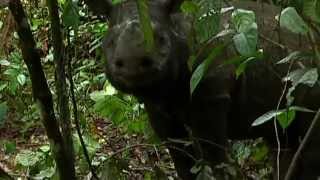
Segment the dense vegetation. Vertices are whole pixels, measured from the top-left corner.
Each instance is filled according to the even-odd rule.
[[[16,23],[17,10],[13,13],[13,5],[19,6],[20,0],[11,0],[11,6],[7,7],[7,0],[0,0],[0,131],[0,178],[47,179],[63,179],[59,164],[65,157],[69,168],[76,173],[69,172],[69,178],[89,179],[97,176],[101,179],[172,179],[176,177],[175,171],[166,148],[157,140],[149,126],[143,104],[133,97],[116,91],[106,79],[104,72],[103,55],[100,46],[108,27],[103,17],[93,15],[83,1],[62,0],[32,1],[22,1],[35,43],[35,51],[29,52],[38,54],[46,79],[41,79],[49,86],[36,86],[33,77],[42,76],[40,71],[30,72],[30,65],[27,61],[22,39],[26,41],[19,33]],[[261,55],[261,51],[257,49],[258,35],[254,14],[250,11],[236,10],[233,19],[235,28],[219,32],[218,27],[221,14],[212,12],[220,12],[223,2],[206,0],[185,1],[181,8],[184,13],[194,17],[193,32],[190,36],[190,46],[194,53],[189,59],[191,68],[200,50],[206,49],[206,44],[213,39],[231,34],[236,48],[241,55],[238,59],[230,60],[230,63],[237,63],[237,76],[245,71],[246,64]],[[280,63],[289,63],[294,60],[300,60],[311,56],[319,62],[315,63],[320,67],[320,46],[315,37],[320,37],[320,0],[299,1],[271,2],[283,7],[279,20],[279,25],[287,28],[298,34],[308,35],[314,50],[308,54],[295,51],[290,53]],[[262,139],[234,142],[230,151],[230,164],[220,164],[216,169],[236,179],[269,179],[272,171],[268,155],[269,151]],[[259,125],[275,118],[281,128],[286,129],[294,119],[295,111],[309,111],[301,107],[291,106],[292,98],[291,94],[299,84],[313,85],[319,83],[317,67],[290,73],[286,81],[292,81],[292,85],[287,94],[288,108],[271,110],[256,120],[253,125]],[[190,91],[194,91],[214,57],[222,51],[221,46],[212,50],[202,64],[196,67],[190,85]],[[140,16],[145,17],[145,31],[147,43],[152,47],[152,32],[148,31],[148,14],[141,8]],[[196,164],[191,171],[200,173],[198,179],[213,179],[205,168]],[[52,106],[55,113],[47,121],[45,112]],[[47,99],[41,103],[41,97],[52,97],[53,104]],[[61,141],[52,141],[57,134]],[[58,143],[62,143],[64,148],[57,147]],[[141,0],[140,4],[143,8],[145,1]],[[54,154],[64,152],[64,156]],[[120,0],[112,2],[120,4]],[[180,142],[188,144],[192,142]]]

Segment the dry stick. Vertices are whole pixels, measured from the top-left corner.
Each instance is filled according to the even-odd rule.
[[[85,158],[88,164],[88,165],[93,177],[97,180],[99,180],[99,179],[91,163],[91,162],[88,151],[85,144],[81,131],[80,123],[78,117],[78,113],[77,104],[74,91],[74,83],[72,77],[72,70],[71,59],[73,59],[69,57],[68,62],[68,71],[70,87],[71,98],[73,109],[74,120],[76,127],[77,133],[79,137],[80,142],[82,147]],[[69,37],[68,40],[69,42]]]
[[[304,148],[309,141],[311,136],[315,129],[317,123],[319,123],[320,119],[320,108],[319,108],[310,126],[301,143],[298,148],[298,149],[294,155],[294,156],[291,162],[285,177],[285,180],[290,180],[292,176],[296,166],[297,162],[301,155]]]

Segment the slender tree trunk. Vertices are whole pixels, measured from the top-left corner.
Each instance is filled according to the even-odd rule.
[[[73,167],[70,163],[67,151],[61,134],[59,128],[55,115],[53,107],[53,102],[51,93],[46,80],[45,75],[43,71],[39,54],[35,47],[35,42],[26,16],[21,3],[20,0],[10,0],[9,8],[16,22],[16,29],[19,36],[20,44],[23,58],[27,66],[30,76],[32,84],[32,91],[34,99],[39,106],[40,110],[40,116],[46,131],[50,144],[52,152],[56,162],[59,175],[59,179],[64,180],[76,180]]]
[[[66,80],[66,64],[65,51],[64,53],[65,47],[63,41],[63,37],[61,29],[59,14],[58,4],[57,0],[47,0],[47,5],[49,10],[49,14],[51,22],[51,34],[53,46],[53,50],[55,66],[55,77],[56,89],[58,100],[57,106],[59,116],[59,120],[66,149],[67,153],[67,160],[69,163],[69,169],[72,170],[71,174],[75,174],[74,161],[74,153],[72,137],[72,129],[70,115],[69,103],[68,90]]]

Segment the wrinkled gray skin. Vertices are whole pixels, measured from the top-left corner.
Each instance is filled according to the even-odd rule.
[[[265,59],[250,64],[246,71],[239,79],[235,79],[235,67],[231,65],[220,65],[226,60],[230,58],[233,54],[227,51],[212,65],[209,72],[190,99],[189,84],[191,73],[188,69],[187,62],[189,55],[185,34],[188,23],[175,11],[182,1],[160,0],[150,0],[149,5],[151,18],[155,36],[156,52],[148,53],[144,50],[143,37],[139,24],[137,9],[134,1],[130,1],[114,7],[109,6],[108,1],[87,0],[87,4],[98,14],[106,15],[110,23],[110,29],[104,41],[103,48],[106,55],[106,74],[111,83],[119,90],[134,95],[144,102],[152,126],[157,135],[164,141],[172,139],[187,139],[191,136],[199,141],[197,148],[169,142],[168,147],[179,176],[184,180],[195,179],[195,176],[190,173],[190,169],[195,163],[187,154],[187,152],[198,159],[203,159],[211,165],[215,165],[225,160],[225,150],[219,146],[227,147],[227,138],[235,139],[264,137],[275,151],[276,145],[273,123],[268,123],[258,127],[251,127],[251,123],[258,117],[268,111],[276,108],[280,95],[285,84],[280,80],[286,73],[289,66],[273,64],[288,53],[266,40],[260,39],[260,45],[264,50],[266,55]],[[289,161],[310,123],[314,114],[298,113],[297,118],[285,134],[279,130],[282,147],[290,150],[282,152],[281,171],[285,172]],[[315,180],[320,173],[318,166],[320,162],[320,131],[316,131],[303,153],[294,178],[302,180]],[[273,30],[278,26],[273,17],[278,13],[277,8],[265,5],[261,7],[251,2],[238,6],[243,8],[255,10],[260,32],[264,36],[278,42],[278,32]],[[313,88],[301,87],[297,90],[295,104],[315,110],[320,107],[320,89],[318,85]],[[307,43],[299,41],[305,37],[300,38],[283,30],[280,34],[281,43],[286,45],[292,49],[308,49]],[[303,48],[298,45],[303,43]],[[222,22],[228,22],[225,18]]]

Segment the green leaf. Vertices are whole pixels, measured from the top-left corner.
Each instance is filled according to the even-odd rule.
[[[107,95],[107,93],[103,90],[101,91],[95,91],[91,93],[90,94],[90,99],[96,102],[104,99]]]
[[[40,171],[39,173],[35,175],[34,179],[49,179],[55,174],[56,170],[56,168],[54,167],[49,167],[45,169]]]
[[[237,68],[236,71],[236,78],[238,79],[241,74],[244,73],[248,63],[256,59],[254,58],[256,57],[251,57],[241,63]]]
[[[295,116],[295,114],[293,115],[291,111],[298,111],[303,112],[314,113],[315,111],[302,107],[298,106],[291,106],[286,109],[274,110],[268,112],[257,118],[252,124],[252,126],[257,126],[265,123],[271,120],[272,120],[272,118],[280,116],[285,113],[290,112],[284,117],[289,117],[289,118],[284,120],[283,117],[280,117],[280,118],[282,122],[280,122],[282,127],[286,127],[290,125],[290,123],[294,120]]]
[[[16,158],[16,162],[19,164],[20,164],[25,167],[31,167],[33,166],[41,160],[42,154],[37,152],[35,152],[28,150],[23,150],[23,151],[18,154],[17,154]]]
[[[3,66],[9,66],[11,64],[8,60],[2,59],[4,60],[0,60],[0,65]]]
[[[26,76],[23,74],[19,74],[17,77],[17,79],[18,83],[22,86],[25,84],[26,80]]]
[[[152,52],[154,49],[154,38],[153,31],[149,14],[149,9],[147,4],[147,0],[136,0],[138,9],[141,28],[143,32],[144,36],[145,43],[147,52]]]
[[[2,102],[0,105],[0,128],[4,123],[4,121],[6,117],[8,109],[8,107],[6,103],[7,102]]]
[[[237,31],[241,33],[241,32],[244,33],[248,31],[253,27],[250,27],[254,24],[256,24],[255,15],[253,11],[241,9],[236,9],[232,14],[232,18],[231,20]]]
[[[213,177],[213,172],[210,166],[204,165],[206,166],[203,166],[199,174],[197,175],[196,180],[215,180],[214,175]]]
[[[80,19],[78,3],[75,1],[71,0],[67,0],[63,11],[62,18],[64,26],[68,27],[72,27],[73,29],[73,30],[77,31],[80,24]]]
[[[112,4],[112,5],[116,5],[121,3],[127,0],[111,0]]]
[[[16,145],[15,141],[11,142],[13,141],[5,141],[4,146],[5,154],[11,154],[15,152],[16,150]]]
[[[220,9],[221,5],[220,1],[219,1],[197,0],[199,1],[196,1],[199,8],[198,12],[195,16],[195,20],[194,27],[196,33],[196,37],[197,41],[201,44],[207,41],[212,38],[215,34],[219,32],[220,28]]]
[[[216,46],[211,52],[207,58],[199,65],[193,73],[191,78],[190,81],[190,91],[192,95],[194,91],[198,85],[205,74],[206,74],[209,67],[215,59],[218,56],[222,53],[225,47],[225,45],[221,45]]]
[[[316,68],[305,68],[303,69],[298,69],[292,72],[286,77],[285,76],[284,81],[291,81],[292,83],[292,87],[289,88],[287,94],[286,93],[287,105],[289,106],[293,103],[294,99],[293,95],[292,97],[291,95],[296,88],[299,84],[304,84],[312,88],[317,81],[319,76]]]
[[[42,152],[47,153],[50,151],[50,146],[48,145],[44,145],[39,148]]]
[[[255,15],[253,11],[244,10],[240,9],[236,9],[232,14],[232,21],[238,33],[233,38],[234,43],[237,50],[241,55],[243,55],[247,56],[252,54],[256,52],[257,43],[258,39],[258,29],[257,25],[255,21]]]
[[[257,118],[252,124],[252,126],[258,126],[267,122],[271,120],[273,120],[271,119],[283,113],[285,111],[283,110],[272,110],[268,112]]]
[[[94,110],[101,115],[110,119],[115,125],[119,125],[121,123],[125,120],[126,120],[126,113],[128,109],[127,103],[126,105],[125,102],[116,96],[106,96],[105,98],[98,100],[94,106]]]
[[[283,129],[286,129],[292,122],[295,119],[296,113],[297,112],[291,109],[289,109],[289,110],[282,113],[277,116],[277,119],[280,125]]]
[[[309,29],[307,25],[297,12],[295,8],[291,7],[288,7],[283,10],[282,11],[280,17],[280,26],[289,30],[294,33],[306,35]]]
[[[183,13],[190,14],[195,14],[199,11],[199,7],[198,6],[195,2],[191,1],[184,1],[182,5],[181,4],[181,9]]]
[[[145,128],[146,128],[147,124],[146,126],[146,121],[140,120],[132,120],[134,121],[129,121],[127,127],[129,133],[143,133]]]
[[[303,13],[313,20],[314,21],[320,23],[320,0],[304,0],[303,3]]]

